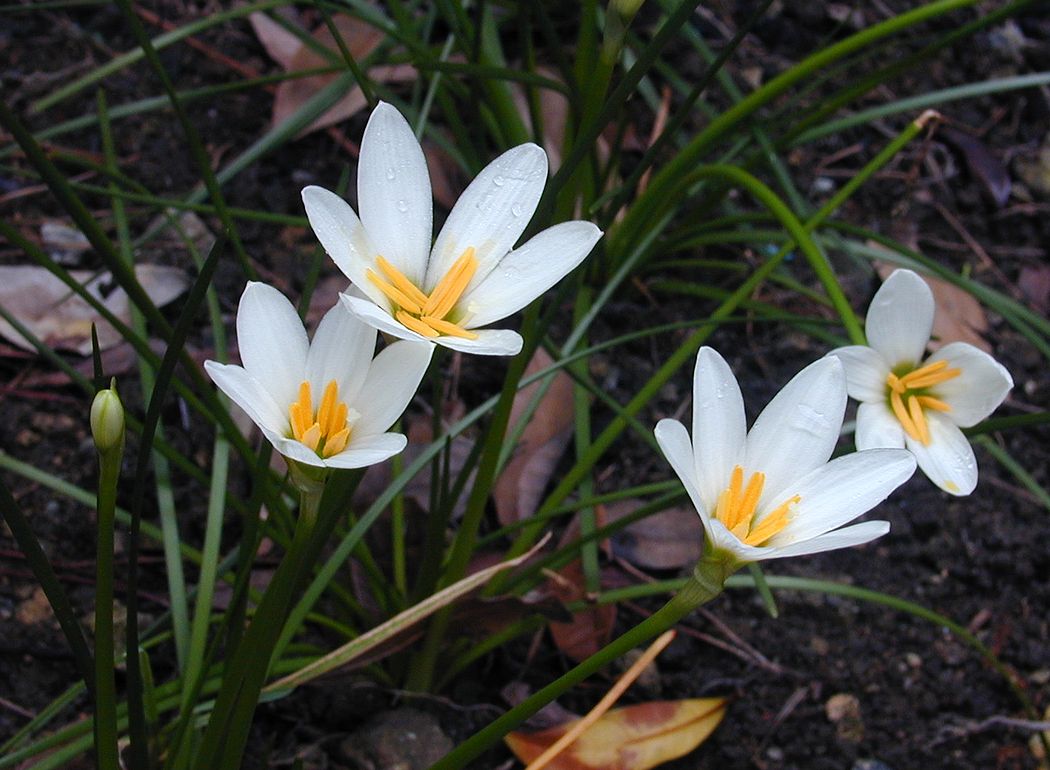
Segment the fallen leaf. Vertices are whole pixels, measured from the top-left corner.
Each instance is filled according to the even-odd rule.
[[[685,506],[667,509],[631,524],[613,536],[612,540],[614,553],[639,567],[662,570],[694,565],[700,558],[703,545],[703,530],[695,510]],[[612,523],[632,513],[644,504],[642,500],[624,500],[606,506],[607,523]]]
[[[1011,180],[1005,165],[997,158],[986,144],[973,136],[947,126],[942,126],[937,134],[962,154],[972,175],[979,180],[988,194],[998,207],[1005,205],[1011,194]]]
[[[329,59],[312,49],[263,13],[257,12],[249,15],[253,28],[269,54],[286,72],[293,73],[330,65]],[[282,123],[339,76],[339,71],[282,81],[276,89],[271,122],[276,126]],[[360,61],[373,52],[385,37],[385,33],[359,18],[343,14],[333,14],[330,19],[354,61]],[[360,87],[355,84],[342,98],[299,133],[298,137],[341,122],[367,106],[367,101]],[[415,68],[408,64],[373,66],[366,71],[373,82],[382,83],[412,81],[417,75]],[[321,24],[310,35],[321,46],[337,55],[342,62],[340,49],[326,24]]]
[[[673,701],[654,701],[611,710],[602,716],[569,747],[547,765],[547,770],[647,770],[687,754],[703,742],[719,724],[725,714],[726,698],[704,698]],[[505,737],[505,742],[518,759],[528,764],[570,729],[577,719],[557,727],[534,733],[512,732]]]
[[[40,235],[42,244],[52,259],[62,265],[72,265],[77,263],[81,255],[90,249],[91,245],[84,234],[70,223],[58,220],[45,220],[40,227]]]
[[[562,371],[558,371],[525,428],[513,456],[494,486],[493,497],[499,521],[505,526],[524,520],[534,513],[572,433],[574,416],[572,379]],[[538,391],[542,383],[538,381],[519,391],[515,398],[508,424],[512,428],[519,421]],[[526,368],[525,377],[549,367],[554,360],[540,347]]]
[[[59,279],[43,268],[34,266],[0,266],[0,304],[35,336],[51,348],[73,351],[83,355],[91,354],[91,325],[96,325],[101,350],[112,347],[123,341],[120,333],[100,317],[88,303],[75,294]],[[160,307],[172,301],[187,289],[190,281],[184,271],[171,267],[152,265],[136,265],[135,274],[143,289],[156,306]],[[130,303],[124,290],[114,284],[110,273],[74,270],[68,274],[116,316],[126,323],[130,323]],[[0,333],[14,344],[35,352],[34,347],[4,319],[0,319]]]
[[[556,646],[568,657],[575,661],[582,661],[597,652],[607,644],[612,634],[616,617],[616,604],[605,604],[588,607],[575,613],[570,622],[551,622],[549,627]],[[576,560],[560,570],[549,581],[550,592],[564,603],[577,602],[587,597],[581,560]]]
[[[991,352],[991,347],[982,335],[988,331],[989,324],[983,307],[971,294],[956,285],[935,277],[920,274],[933,293],[936,308],[931,339],[928,346],[930,350],[934,351],[951,342],[959,341],[969,343],[986,352]],[[897,267],[889,263],[875,262],[876,270],[884,281]]]

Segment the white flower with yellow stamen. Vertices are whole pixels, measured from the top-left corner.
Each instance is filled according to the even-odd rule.
[[[380,462],[404,450],[406,439],[402,434],[385,432],[400,416],[415,393],[432,357],[433,345],[402,341],[389,345],[373,359],[378,332],[352,315],[341,303],[327,312],[309,343],[303,324],[291,303],[279,291],[265,284],[250,282],[243,293],[237,312],[237,335],[242,366],[205,361],[205,369],[218,387],[245,411],[279,452],[295,462],[317,467],[360,468]]]
[[[935,302],[930,288],[922,278],[910,270],[895,270],[879,289],[868,310],[865,329],[870,346],[848,346],[829,352],[845,364],[848,394],[859,402],[855,440],[858,449],[905,447],[915,454],[920,468],[937,486],[954,495],[969,495],[976,486],[978,471],[973,451],[961,428],[970,427],[985,419],[1002,403],[1014,383],[1008,371],[991,356],[968,343],[952,342],[923,360],[933,325]]]
[[[547,157],[538,145],[523,144],[504,153],[482,170],[455,205],[431,249],[433,206],[425,155],[407,122],[393,106],[381,102],[371,115],[362,140],[358,172],[359,217],[340,196],[314,185],[301,191],[310,225],[327,252],[354,285],[355,291],[342,297],[351,311],[377,329],[404,339],[434,342],[456,350],[480,354],[513,355],[521,349],[522,339],[515,331],[480,329],[521,309],[560,280],[586,257],[602,234],[591,222],[569,221],[544,230],[518,248],[513,248],[533,215],[547,178]]]
[[[875,449],[843,456],[828,462],[840,433],[846,401],[845,377],[838,359],[826,358],[809,365],[785,386],[761,413],[748,433],[741,391],[726,361],[713,348],[700,349],[694,370],[692,438],[680,421],[662,419],[654,430],[659,445],[685,487],[700,516],[712,551],[734,564],[813,553],[865,543],[888,532],[888,521],[870,521],[842,527],[875,506],[912,475],[916,464],[913,455],[902,449]]]

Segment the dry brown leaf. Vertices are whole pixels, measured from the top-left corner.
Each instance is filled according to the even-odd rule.
[[[534,513],[553,472],[572,434],[573,422],[573,382],[564,372],[559,371],[537,407],[523,433],[513,456],[494,486],[493,496],[499,521],[505,526],[523,520]],[[524,413],[542,383],[538,381],[517,392],[508,424],[513,427]],[[525,371],[526,377],[553,364],[553,359],[541,348],[536,351]]]
[[[726,706],[725,698],[705,698],[674,701],[656,701],[610,710],[580,736],[576,742],[547,765],[547,770],[647,770],[687,754],[705,740],[723,719]],[[504,741],[518,759],[527,764],[537,757],[574,725],[575,721],[536,733],[509,733]]]
[[[100,317],[88,303],[75,294],[59,279],[43,268],[35,266],[0,266],[0,304],[35,336],[52,348],[73,351],[83,355],[91,354],[91,325],[96,325],[100,348],[104,350],[123,341],[120,333]],[[136,265],[135,275],[144,290],[157,307],[169,303],[185,291],[190,283],[187,275],[180,269],[155,265]],[[123,289],[115,286],[110,273],[73,270],[68,274],[84,287],[117,317],[126,323],[130,322],[129,300]],[[34,347],[5,320],[0,319],[0,334],[15,344],[28,350],[35,351]]]
[[[631,524],[612,537],[614,553],[637,566],[650,569],[674,569],[695,564],[701,556],[703,544],[703,530],[697,514],[689,505],[667,509]],[[641,500],[624,500],[606,506],[607,523],[611,523],[628,515],[644,504]]]
[[[936,309],[929,349],[934,351],[951,342],[959,341],[968,343],[986,352],[991,352],[991,347],[982,335],[988,331],[989,325],[984,309],[971,294],[953,284],[938,278],[920,274],[933,293]],[[897,267],[891,264],[876,261],[875,268],[884,281]]]
[[[309,47],[264,14],[256,12],[250,16],[253,28],[269,54],[289,73],[327,66],[330,61]],[[341,74],[334,72],[282,81],[276,89],[271,122],[276,126],[282,123]],[[358,18],[343,14],[333,14],[331,19],[351,56],[358,62],[372,53],[385,36],[383,32]],[[368,105],[361,88],[355,85],[335,104],[299,133],[300,137],[312,132],[341,122]],[[415,68],[407,64],[370,67],[366,73],[371,80],[382,83],[411,81],[417,76]],[[326,24],[321,24],[312,33],[313,40],[341,57],[340,49]]]
[[[555,644],[566,656],[575,661],[582,661],[597,652],[606,645],[611,637],[616,618],[616,607],[613,603],[589,607],[575,613],[570,622],[550,622],[550,628]],[[581,561],[576,560],[560,570],[549,582],[550,591],[564,603],[579,601],[587,596]]]

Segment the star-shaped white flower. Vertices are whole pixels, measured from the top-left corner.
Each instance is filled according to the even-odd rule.
[[[969,495],[977,485],[978,469],[973,450],[960,428],[971,427],[990,415],[1003,401],[1014,384],[1008,371],[991,356],[968,343],[952,342],[923,360],[933,325],[935,302],[930,288],[920,276],[909,270],[895,270],[879,289],[869,307],[865,328],[869,346],[847,346],[829,352],[845,364],[848,394],[859,402],[855,439],[857,448],[905,447],[916,455],[919,467],[938,487],[956,496]]]
[[[242,295],[237,314],[237,336],[242,366],[205,361],[205,370],[220,389],[246,412],[277,450],[290,460],[314,467],[357,468],[378,463],[402,451],[408,442],[402,434],[385,432],[399,418],[416,391],[432,356],[433,345],[402,341],[389,345],[373,359],[377,332],[338,303],[322,318],[311,343],[295,308],[279,291],[263,283],[250,282]]]
[[[424,154],[409,125],[393,106],[380,102],[371,115],[362,139],[358,173],[359,218],[342,197],[314,185],[301,191],[312,230],[334,261],[355,286],[355,292],[341,296],[351,311],[377,329],[404,339],[433,342],[457,350],[479,354],[512,355],[520,351],[523,339],[515,331],[480,329],[521,309],[576,267],[589,253],[602,234],[591,222],[569,221],[544,230],[519,247],[513,248],[533,215],[547,178],[547,156],[536,144],[523,144],[504,153],[484,168],[459,199],[431,248],[433,214],[430,181]]]
[[[824,358],[803,369],[766,406],[748,433],[740,388],[726,361],[714,350],[705,346],[698,354],[694,373],[692,440],[684,425],[673,419],[660,420],[655,431],[659,445],[685,487],[701,519],[711,550],[733,564],[814,553],[865,543],[888,532],[889,522],[873,521],[842,527],[882,501],[915,471],[915,458],[904,449],[877,449],[854,453],[829,461],[839,435],[846,402],[845,377],[838,359]]]

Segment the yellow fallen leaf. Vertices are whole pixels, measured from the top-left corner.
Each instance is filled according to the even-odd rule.
[[[726,698],[704,698],[675,701],[654,701],[611,710],[604,715],[571,746],[548,764],[547,770],[647,770],[687,754],[705,740],[719,724],[725,714]],[[505,742],[518,759],[527,764],[537,757],[574,725],[575,721],[534,733],[512,732],[505,737]]]

